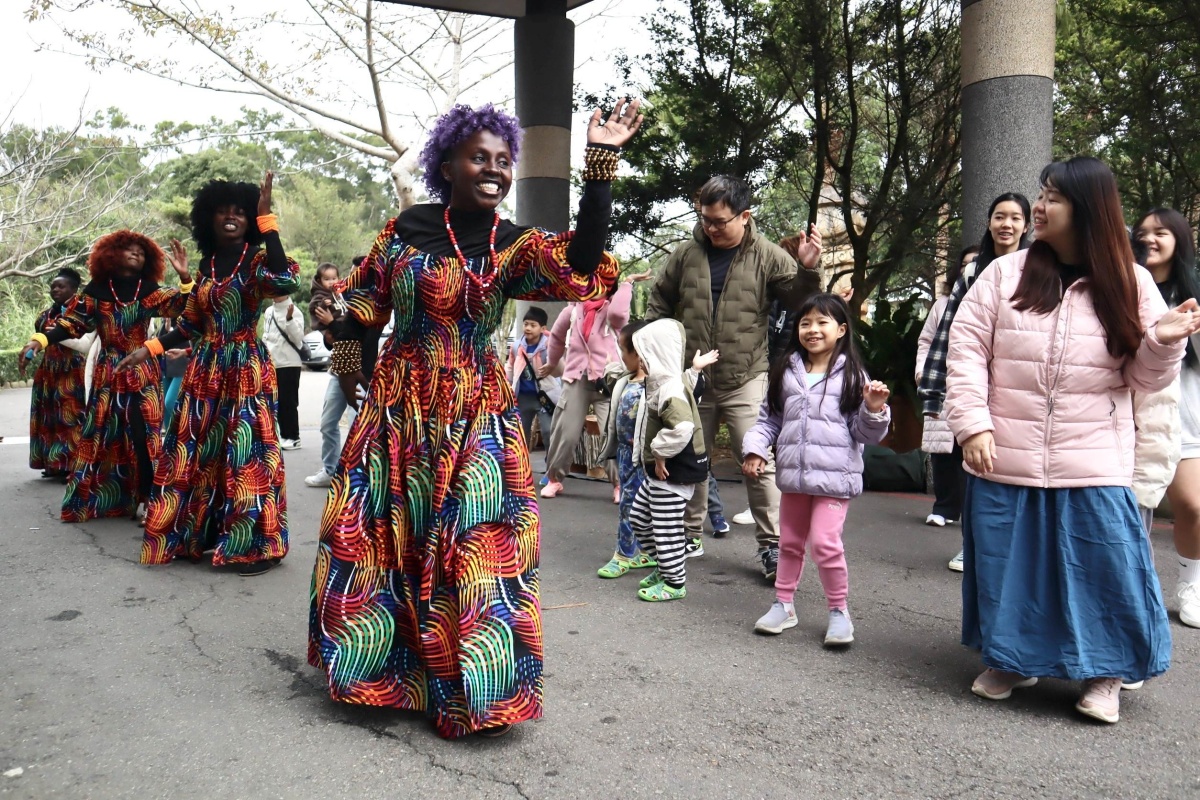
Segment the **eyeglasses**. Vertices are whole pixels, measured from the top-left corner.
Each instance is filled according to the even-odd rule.
[[[715,220],[707,217],[697,212],[702,227],[709,230],[718,231],[724,230],[728,224],[741,216],[736,214],[725,220]]]

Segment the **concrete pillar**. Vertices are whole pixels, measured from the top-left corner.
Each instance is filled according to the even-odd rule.
[[[524,133],[516,170],[515,193],[517,224],[541,227],[553,231],[564,231],[570,229],[570,158],[573,94],[574,24],[567,16],[567,0],[526,0],[526,15],[514,21],[515,106]],[[530,303],[517,300],[512,336],[519,336],[521,320]],[[564,303],[537,303],[546,310],[552,325]]]
[[[961,32],[963,232],[964,242],[976,242],[986,229],[987,207],[996,196],[1009,191],[1023,192],[1033,201],[1038,189],[1037,179],[1042,168],[1052,160],[1053,86],[1056,21],[1054,0],[962,0]]]

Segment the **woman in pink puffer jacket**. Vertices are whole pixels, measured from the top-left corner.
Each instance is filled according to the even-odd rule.
[[[1195,300],[1168,311],[1148,272],[1134,265],[1112,171],[1094,158],[1077,158],[1046,167],[1033,217],[1037,241],[1030,249],[997,259],[967,294],[951,328],[945,416],[963,450],[969,477],[964,522],[963,643],[980,650],[986,668],[971,688],[976,695],[999,701],[1044,676],[1085,681],[1077,711],[1108,723],[1119,720],[1119,686],[1164,673],[1170,663],[1170,635],[1160,588],[1132,492],[1134,430],[1131,391],[1152,392],[1168,386],[1178,373],[1186,337],[1200,328]]]

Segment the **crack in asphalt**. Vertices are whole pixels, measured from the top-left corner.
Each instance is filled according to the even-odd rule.
[[[199,635],[190,622],[189,615],[196,612],[217,595],[215,582],[210,582],[206,585],[209,590],[209,595],[192,608],[181,612],[181,620],[176,624],[187,630],[190,635],[188,639],[199,655],[215,664],[220,665],[220,661],[206,653],[197,640]]]
[[[140,558],[133,559],[108,552],[104,545],[100,543],[96,533],[89,529],[88,523],[68,523],[85,536],[101,557],[112,559],[133,564],[139,563]],[[61,522],[61,506],[56,507],[47,503],[42,506],[49,521]]]

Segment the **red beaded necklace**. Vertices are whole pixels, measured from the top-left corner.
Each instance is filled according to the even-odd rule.
[[[248,241],[244,245],[242,253],[239,257],[238,261],[231,273],[224,279],[219,280],[215,278],[215,252],[210,258],[209,276],[205,276],[202,272],[200,276],[210,281],[218,288],[228,284],[239,271],[241,267],[248,250]]]
[[[121,301],[118,297],[111,278],[108,281],[113,300],[118,308],[123,308],[128,306],[137,301],[140,295],[143,279],[139,278],[133,297],[130,301]]]
[[[500,219],[498,212],[494,213],[493,223],[489,237],[489,250],[490,258],[486,272],[477,275],[469,269],[468,262],[461,250],[450,223],[450,209],[448,205],[444,211],[444,222],[450,241],[467,277],[477,288],[488,289],[497,272],[498,259],[495,248],[496,235]]]

